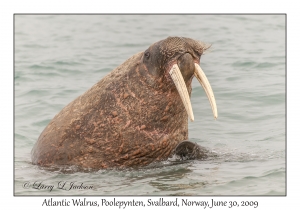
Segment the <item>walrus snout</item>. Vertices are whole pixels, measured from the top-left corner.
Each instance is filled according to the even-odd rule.
[[[191,78],[194,74],[195,70],[195,66],[193,58],[191,54],[187,53],[184,54],[178,58],[177,63],[182,75],[184,80],[186,84],[187,85],[188,85],[187,83]]]

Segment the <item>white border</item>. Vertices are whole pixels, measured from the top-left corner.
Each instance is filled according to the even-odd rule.
[[[287,54],[288,57],[287,84],[287,114],[288,118],[287,139],[287,155],[288,159],[287,170],[288,177],[287,182],[287,197],[213,197],[213,199],[226,201],[235,200],[255,200],[259,201],[259,207],[256,209],[282,209],[292,207],[292,209],[297,209],[299,199],[297,195],[299,184],[299,158],[298,135],[299,125],[298,121],[299,111],[299,74],[300,70],[298,62],[299,58],[299,43],[300,37],[298,4],[294,1],[263,1],[253,0],[249,2],[243,1],[206,1],[172,1],[164,2],[155,0],[147,1],[117,1],[113,0],[105,1],[94,0],[78,1],[64,1],[60,0],[44,1],[31,0],[29,1],[5,0],[1,2],[0,15],[1,33],[0,37],[1,55],[0,86],[1,94],[0,124],[1,132],[1,180],[1,197],[0,206],[6,206],[10,209],[29,207],[32,209],[40,209],[44,199],[50,197],[14,197],[13,194],[13,13],[20,13],[113,13],[203,13],[287,13],[287,35],[288,39]],[[201,200],[210,200],[210,197],[193,197],[188,199]],[[89,197],[90,200],[97,200],[102,199],[97,197]],[[139,197],[140,200],[146,200],[149,198],[143,197]],[[130,200],[131,198],[122,197],[125,200]],[[63,197],[57,197],[54,199],[63,199]],[[55,207],[58,209],[67,207]],[[115,207],[112,209],[119,209]]]

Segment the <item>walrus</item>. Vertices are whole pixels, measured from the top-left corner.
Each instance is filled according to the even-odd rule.
[[[145,166],[156,161],[166,160],[175,150],[181,142],[188,140],[188,118],[194,122],[194,118],[190,98],[192,89],[191,84],[194,75],[203,87],[208,97],[215,118],[217,118],[217,108],[215,98],[211,86],[200,65],[200,59],[203,53],[211,46],[190,38],[178,37],[169,37],[153,44],[143,52],[135,54],[111,72],[88,90],[65,107],[54,117],[42,132],[32,150],[32,163],[41,166],[68,166],[73,165],[84,168],[95,169],[138,167]]]

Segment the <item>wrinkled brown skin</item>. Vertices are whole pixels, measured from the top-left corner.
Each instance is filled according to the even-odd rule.
[[[41,134],[32,151],[32,163],[42,166],[76,165],[80,167],[96,169],[111,168],[140,167],[154,162],[167,159],[180,142],[188,139],[188,117],[186,111],[174,84],[169,74],[170,69],[174,63],[178,63],[187,86],[189,94],[191,93],[191,85],[194,69],[194,62],[200,63],[200,58],[205,48],[202,44],[189,38],[173,37],[168,38],[153,44],[144,52],[138,53],[127,60],[87,91],[65,107],[55,116]]]

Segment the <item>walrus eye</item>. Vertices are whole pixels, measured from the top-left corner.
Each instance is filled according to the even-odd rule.
[[[150,57],[150,53],[149,52],[145,52],[144,56],[148,59]]]

